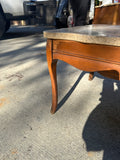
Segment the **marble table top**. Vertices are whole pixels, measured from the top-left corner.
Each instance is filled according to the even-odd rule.
[[[84,43],[100,44],[116,46],[120,46],[120,25],[103,25],[93,24],[95,25],[90,25],[67,28],[57,29],[52,30],[44,31],[44,37],[45,37],[49,39],[59,39],[76,41]]]

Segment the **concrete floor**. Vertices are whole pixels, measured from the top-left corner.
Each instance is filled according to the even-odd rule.
[[[46,58],[46,39],[43,38],[42,31],[48,28],[40,27],[35,28],[33,27],[12,27],[0,42],[0,119],[0,160],[120,160],[120,88],[120,82],[105,78],[96,73],[93,81],[88,81],[88,73],[80,71],[73,67],[63,62],[58,62],[58,66],[57,70],[58,74],[58,95],[59,99],[58,110],[54,115],[50,115],[51,97],[51,85]]]

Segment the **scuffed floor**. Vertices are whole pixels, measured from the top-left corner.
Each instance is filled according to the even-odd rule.
[[[58,93],[59,105],[58,103],[59,110],[53,115],[50,114],[51,100],[51,84],[46,59],[46,40],[42,36],[43,27],[35,29],[34,27],[22,28],[12,27],[0,42],[0,160],[120,160],[120,97],[119,99],[120,92],[120,82],[108,79],[105,78],[96,73],[93,81],[88,81],[88,75],[90,74],[78,70],[71,66],[63,62],[58,62]]]

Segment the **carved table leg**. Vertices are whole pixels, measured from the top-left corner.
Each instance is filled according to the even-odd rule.
[[[57,106],[57,79],[56,70],[57,60],[53,60],[52,56],[53,58],[52,51],[52,40],[48,40],[47,43],[47,59],[49,72],[51,80],[52,88],[52,102],[51,113],[54,114],[56,110]]]

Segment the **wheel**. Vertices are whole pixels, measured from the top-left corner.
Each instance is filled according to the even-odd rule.
[[[4,15],[0,9],[0,37],[2,37],[5,32],[6,25],[6,21]]]
[[[7,31],[10,27],[10,21],[8,19],[6,22],[5,31]]]

